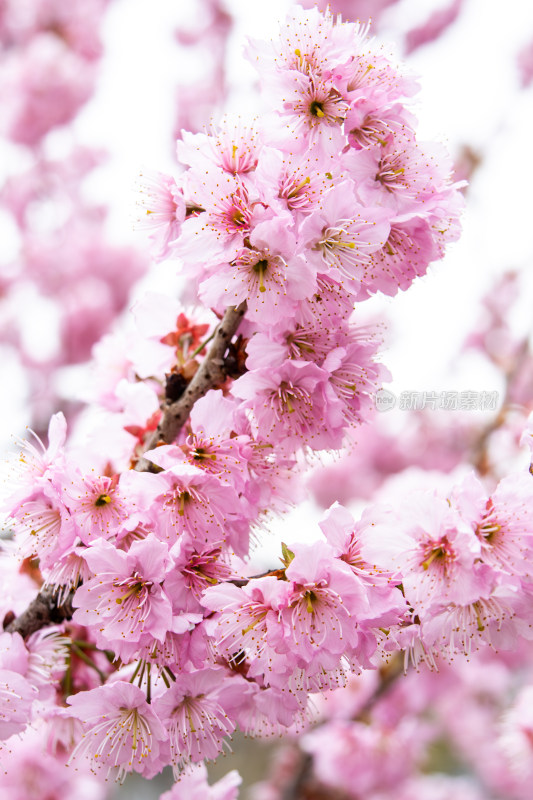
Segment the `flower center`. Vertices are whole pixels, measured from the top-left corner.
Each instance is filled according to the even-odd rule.
[[[322,119],[325,115],[324,106],[320,101],[315,100],[311,102],[309,109],[311,115]]]
[[[264,284],[264,275],[268,268],[268,262],[266,259],[262,259],[255,263],[253,267],[253,271],[258,275],[259,281],[259,292],[266,292],[266,287]]]
[[[426,559],[422,564],[424,570],[428,570],[430,566],[435,560],[439,561],[445,558],[447,554],[445,549],[440,544],[430,551],[429,555]]]

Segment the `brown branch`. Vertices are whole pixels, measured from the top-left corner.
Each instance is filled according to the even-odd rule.
[[[291,779],[285,786],[280,794],[280,800],[296,800],[301,797],[312,775],[312,756],[309,754],[300,753],[300,763],[298,769]]]
[[[51,625],[58,624],[71,619],[73,612],[71,603],[72,595],[61,606],[56,603],[57,590],[50,587],[45,587],[30,604],[27,609],[9,624],[6,629],[10,633],[19,633],[25,638],[44,627]]]
[[[229,307],[226,311],[222,320],[215,332],[212,344],[207,355],[183,394],[175,401],[165,406],[163,410],[163,415],[158,427],[147,442],[145,450],[151,450],[160,443],[171,443],[176,437],[186,421],[196,401],[206,394],[209,390],[223,383],[227,376],[224,366],[224,357],[232,339],[237,330],[246,310],[246,302],[242,302],[238,307]],[[150,471],[153,466],[149,460],[143,457],[137,462],[135,469],[139,471]]]

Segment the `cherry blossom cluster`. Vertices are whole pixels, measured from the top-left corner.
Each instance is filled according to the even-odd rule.
[[[468,653],[487,644],[503,650],[512,649],[520,638],[530,639],[531,619],[528,598],[531,592],[531,534],[530,513],[533,487],[529,472],[507,475],[490,494],[472,473],[444,497],[441,492],[412,491],[405,502],[399,501],[394,508],[370,511],[372,538],[369,553],[379,555],[382,563],[401,576],[402,589],[416,622],[416,634],[410,647],[415,660],[427,658],[433,665],[435,652],[451,659],[457,653]]]
[[[279,40],[269,44],[249,43],[248,58],[260,64],[261,83],[273,112],[253,123],[227,117],[209,133],[183,135],[177,149],[181,162],[188,167],[177,183],[168,176],[155,177],[145,191],[145,219],[151,226],[159,257],[179,256],[192,293],[221,315],[227,307],[246,303],[247,371],[232,387],[233,395],[242,399],[251,416],[253,430],[283,438],[287,450],[302,442],[312,450],[339,448],[347,427],[368,417],[369,399],[387,373],[374,360],[377,344],[375,333],[351,320],[354,301],[364,300],[377,291],[393,294],[408,287],[457,235],[461,196],[450,182],[450,161],[441,146],[416,142],[413,119],[403,101],[417,89],[413,80],[402,75],[360,26],[352,23],[335,24],[333,16],[295,10]]]
[[[340,505],[329,510],[315,544],[284,544],[277,569],[251,576],[245,562],[268,517],[298,500],[301,473],[315,453],[340,449],[359,425],[371,419],[374,394],[388,374],[377,358],[379,335],[354,317],[354,306],[379,291],[391,295],[410,286],[457,236],[462,197],[451,180],[449,159],[441,146],[417,142],[414,118],[405,105],[417,88],[360,24],[341,22],[328,13],[295,9],[273,43],[249,42],[246,55],[256,64],[270,113],[253,121],[227,117],[204,133],[182,135],[177,152],[185,169],[180,179],[154,175],[144,188],[143,207],[159,258],[178,258],[190,291],[206,308],[190,310],[154,293],[137,303],[135,331],[104,338],[97,349],[96,393],[102,404],[103,424],[81,448],[67,443],[65,416],[53,415],[46,448],[37,441],[22,446],[11,491],[4,504],[15,539],[5,545],[5,572],[18,560],[22,578],[42,587],[39,598],[64,620],[51,636],[28,631],[23,610],[8,592],[0,605],[7,626],[1,716],[5,738],[43,725],[42,702],[62,735],[61,746],[71,765],[124,776],[132,770],[150,778],[167,765],[210,796],[235,797],[237,782],[232,778],[208,791],[198,762],[216,758],[237,726],[248,734],[271,733],[306,723],[310,695],[344,684],[351,673],[374,669],[397,650],[434,665],[440,653],[468,652],[470,635],[476,646],[527,635],[528,617],[523,598],[529,590],[530,533],[522,526],[530,496],[526,481],[502,483],[489,497],[476,482],[467,482],[450,495],[407,498],[401,509],[370,508],[359,523]],[[40,657],[49,695],[42,701],[33,665]],[[401,755],[391,747],[391,776]]]

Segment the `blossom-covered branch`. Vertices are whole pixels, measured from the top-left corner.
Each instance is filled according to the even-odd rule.
[[[222,320],[216,329],[211,346],[207,355],[183,394],[177,401],[166,406],[160,424],[146,445],[147,450],[162,442],[172,442],[188,417],[196,400],[203,396],[211,389],[224,382],[227,376],[224,369],[224,356],[231,340],[245,312],[246,304],[242,303],[238,308],[231,307],[227,309]],[[59,623],[71,619],[73,611],[71,603],[72,591],[66,598],[62,598],[57,590],[45,587],[37,596],[26,610],[6,627],[9,632],[18,632],[25,638],[41,628]],[[151,462],[141,457],[137,463],[136,469],[141,471],[153,468]]]

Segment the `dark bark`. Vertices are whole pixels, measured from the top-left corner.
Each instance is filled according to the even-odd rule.
[[[44,627],[61,623],[72,618],[73,610],[70,596],[63,605],[57,605],[56,596],[58,592],[50,587],[46,587],[42,590],[23,613],[10,622],[6,629],[10,633],[18,632],[25,638]]]

